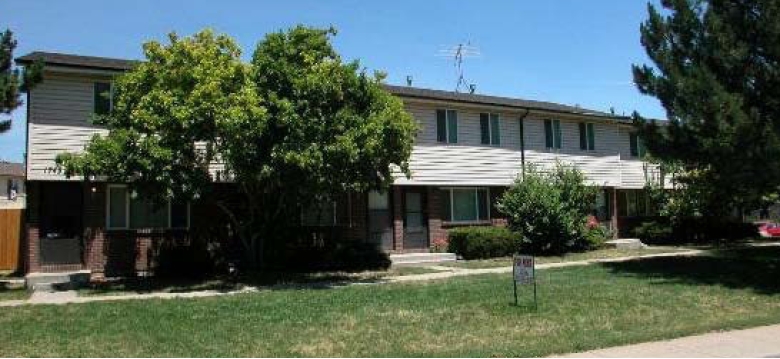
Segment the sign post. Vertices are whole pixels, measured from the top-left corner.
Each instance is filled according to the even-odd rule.
[[[513,275],[514,293],[515,305],[518,306],[518,285],[533,285],[534,308],[538,310],[537,295],[537,290],[535,274],[535,259],[533,256],[523,255],[515,255],[513,259]]]

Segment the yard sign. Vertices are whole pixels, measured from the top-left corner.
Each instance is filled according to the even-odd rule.
[[[535,274],[535,259],[533,256],[523,255],[515,255],[513,262],[513,279],[514,287],[515,305],[518,305],[518,297],[517,293],[518,285],[533,285],[534,307],[537,308],[537,292]]]

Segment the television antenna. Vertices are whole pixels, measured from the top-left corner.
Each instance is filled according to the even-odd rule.
[[[481,51],[475,46],[471,45],[470,41],[466,43],[462,43],[452,46],[442,46],[437,53],[437,56],[452,59],[456,71],[457,81],[455,88],[455,92],[460,92],[461,88],[468,89],[469,93],[474,93],[476,89],[476,84],[466,81],[463,68],[463,61],[468,58],[477,58],[481,57]]]

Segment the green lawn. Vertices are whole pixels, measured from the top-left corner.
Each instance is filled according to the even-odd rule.
[[[694,257],[660,258],[538,271],[540,303],[538,312],[513,305],[510,275],[480,275],[421,283],[361,285],[330,289],[282,289],[242,295],[186,300],[159,300],[107,302],[60,306],[30,306],[2,309],[0,320],[0,356],[481,356],[541,356],[687,335],[709,331],[748,327],[780,322],[780,247],[733,250]]]
[[[678,252],[690,250],[688,248],[665,246],[660,246],[656,247],[649,247],[641,249],[618,249],[612,248],[595,250],[581,253],[571,253],[560,256],[542,256],[536,257],[537,264],[579,261],[597,259],[604,259],[653,254]],[[482,260],[466,260],[444,264],[443,265],[451,267],[473,269],[484,268],[507,267],[512,265],[512,257],[502,257]]]
[[[440,271],[424,267],[394,267],[384,271],[346,272],[284,273],[280,272],[266,273],[262,275],[252,275],[235,281],[217,278],[199,280],[144,278],[133,278],[116,282],[96,283],[87,288],[79,289],[79,295],[122,295],[139,293],[162,292],[183,292],[208,290],[231,291],[243,288],[247,285],[258,286],[297,286],[309,284],[345,283],[364,282],[373,282],[386,277],[433,273]]]
[[[0,288],[0,301],[13,300],[19,300],[26,299],[30,296],[30,292],[25,289],[10,289]]]

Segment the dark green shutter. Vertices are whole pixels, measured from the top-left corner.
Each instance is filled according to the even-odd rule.
[[[562,147],[562,141],[561,130],[560,121],[558,120],[554,120],[553,122],[554,136],[554,144],[556,149],[561,149]]]
[[[630,142],[630,155],[634,157],[638,157],[639,154],[638,151],[637,135],[633,133],[629,136]]]
[[[595,135],[594,126],[592,123],[588,123],[587,126],[587,134],[588,150],[595,150]]]
[[[490,144],[491,139],[490,138],[490,121],[488,113],[480,113],[480,118],[481,144]]]
[[[110,83],[100,82],[95,82],[94,85],[94,113],[100,115],[105,115],[109,113],[111,109],[111,87]]]
[[[441,197],[441,202],[442,206],[441,208],[444,221],[452,221],[451,214],[451,203],[450,190],[440,190],[439,193]]]
[[[494,145],[500,145],[500,124],[499,115],[497,114],[491,114],[490,116],[491,138],[491,143]]]
[[[489,212],[488,208],[489,204],[487,189],[477,189],[477,204],[478,220],[489,220]]]
[[[447,117],[448,143],[458,143],[458,124],[457,111],[453,110],[447,110]]]
[[[546,148],[553,148],[553,134],[552,121],[550,120],[544,120],[545,134],[545,144]]]
[[[436,110],[437,124],[437,142],[446,142],[447,138],[446,139],[447,134],[446,129],[446,114],[445,110]]]
[[[579,132],[580,146],[581,150],[588,150],[587,137],[586,124],[584,123],[579,123]]]

